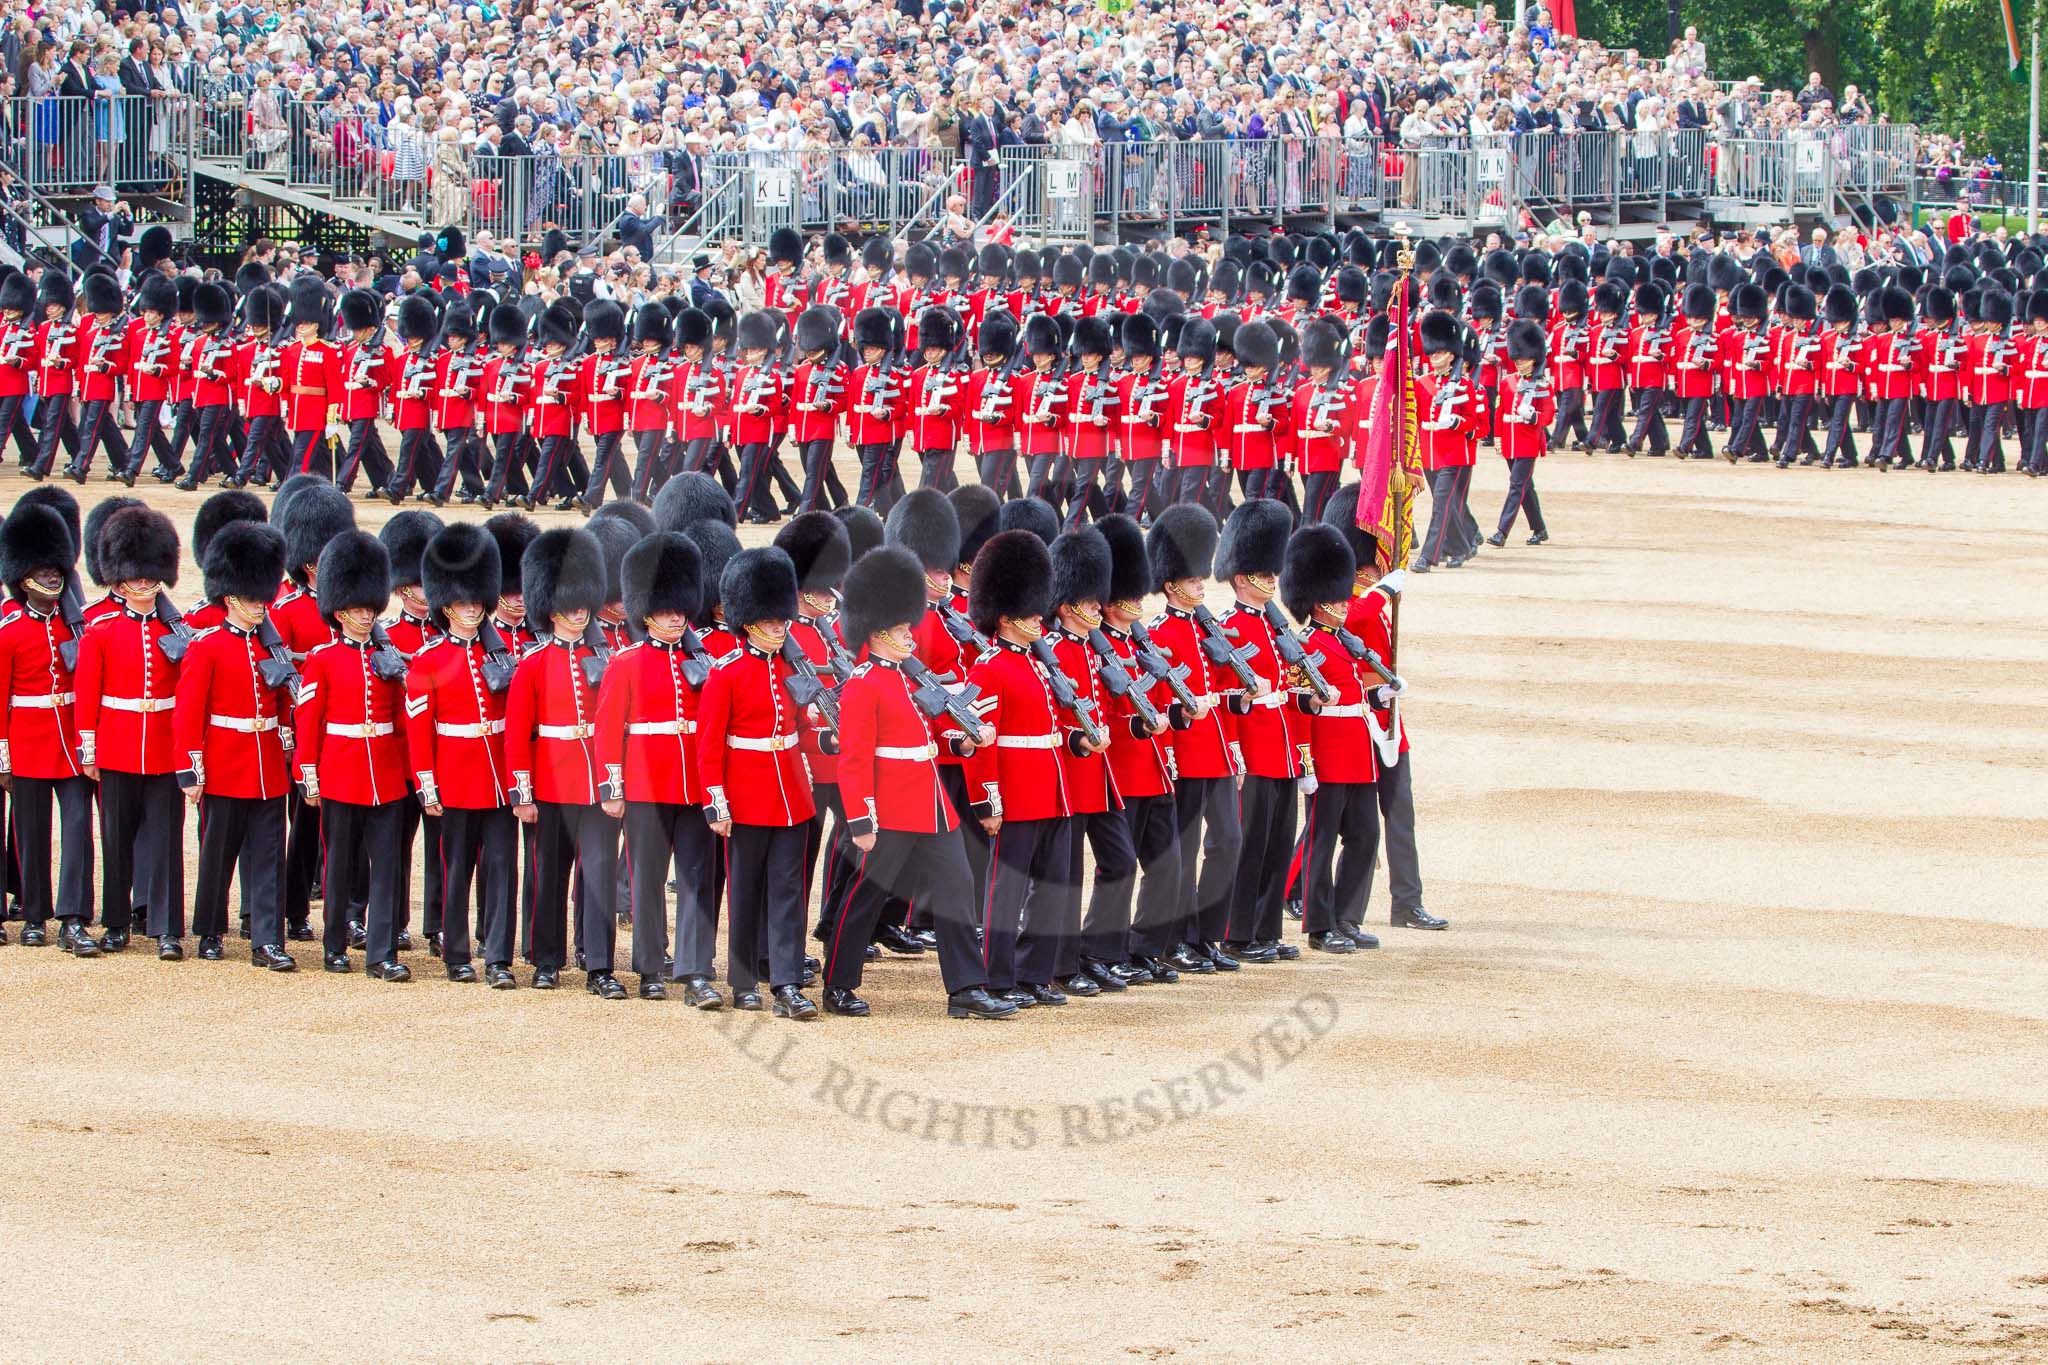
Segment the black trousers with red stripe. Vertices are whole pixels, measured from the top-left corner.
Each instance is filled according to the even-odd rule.
[[[826,941],[825,985],[853,990],[861,984],[866,946],[887,903],[894,897],[932,906],[943,987],[950,994],[988,984],[988,969],[977,944],[970,873],[960,831],[920,833],[882,829],[877,833],[874,847],[864,856],[854,847],[856,863],[847,904]]]
[[[185,804],[173,774],[136,774],[101,768],[98,789],[103,860],[101,920],[107,929],[130,929],[136,905],[144,908],[146,930],[151,937],[184,937],[186,908],[183,890],[183,837]]]
[[[1059,880],[1067,865],[1073,822],[1069,817],[1033,820],[1005,820],[991,840],[991,859],[987,889],[983,899],[983,965],[990,989],[1000,991],[1014,989],[1021,980],[1043,985],[1052,981],[1060,927]]]
[[[349,946],[349,906],[358,895],[365,895],[366,952],[369,963],[394,962],[397,921],[408,892],[409,861],[405,839],[405,806],[413,804],[410,797],[371,805],[324,799],[319,805],[325,849],[324,948],[328,955],[344,954]],[[355,884],[367,864],[367,887]]]
[[[719,913],[713,872],[721,851],[704,818],[703,806],[630,801],[625,804],[624,831],[631,876],[632,939],[631,968],[644,979],[660,979],[670,944],[665,901],[669,869],[674,866],[676,882],[675,925],[675,972],[677,976],[710,976]]]
[[[129,445],[113,415],[113,403],[109,400],[90,400],[81,405],[78,448],[74,467],[89,473],[95,455],[102,446],[106,449],[113,469],[117,472],[126,469],[130,456]]]
[[[1380,839],[1378,794],[1374,783],[1325,782],[1307,799],[1302,899],[1304,932],[1311,934],[1332,930],[1338,924],[1359,925],[1369,895]]]
[[[766,960],[771,986],[800,985],[803,979],[805,931],[801,860],[806,827],[753,825],[733,822],[727,844],[728,936],[727,979],[736,991],[754,991],[759,987],[758,964]]]
[[[284,925],[280,889],[285,840],[285,797],[263,798],[203,795],[200,802],[201,826],[197,884],[194,889],[192,928],[201,937],[224,937],[227,925],[227,901],[230,885],[239,874],[242,914],[251,922],[253,946],[284,947]]]
[[[579,863],[591,870],[582,882],[582,893],[577,910],[586,970],[595,973],[612,971],[616,932],[614,870],[620,825],[597,805],[539,802],[537,818],[537,864],[532,933],[533,952],[536,968],[558,970],[565,964],[569,892],[573,873]]]
[[[1225,942],[1235,944],[1280,938],[1284,876],[1274,875],[1290,854],[1295,839],[1297,783],[1294,778],[1247,776],[1239,793],[1242,836],[1237,875],[1232,888]]]
[[[444,891],[444,911],[441,922],[443,962],[451,966],[472,962],[471,915],[471,884],[480,878],[482,886],[476,932],[487,965],[510,965],[514,952],[514,889],[517,881],[518,823],[509,807],[471,808],[443,807],[438,855]]]

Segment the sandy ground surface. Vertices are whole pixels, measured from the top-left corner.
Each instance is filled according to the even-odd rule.
[[[2047,1360],[2048,1057],[2043,576],[2042,486],[2019,478],[1793,471],[1556,455],[1540,473],[1554,539],[1419,581],[1403,620],[1428,906],[1456,922],[1448,934],[1393,933],[1380,954],[1260,968],[981,1025],[943,1019],[931,960],[872,968],[873,1020],[815,1023],[449,985],[430,974],[402,988],[308,972],[282,980],[246,966],[0,949],[0,991],[13,1039],[0,1092],[0,1235],[11,1277],[6,1357],[571,1359],[629,1352],[721,1361],[792,1349],[854,1359],[985,1352],[1046,1357],[1497,1361],[1671,1358]],[[1485,456],[1474,504],[1489,527],[1504,474]]]

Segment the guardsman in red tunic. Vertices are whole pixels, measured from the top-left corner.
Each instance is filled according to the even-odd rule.
[[[23,415],[23,407],[31,392],[31,378],[34,373],[37,327],[28,315],[36,305],[36,286],[19,272],[11,272],[0,283],[0,442],[12,437],[20,464],[24,469],[33,467],[37,459],[36,436]]]
[[[1629,285],[1609,278],[1593,290],[1593,322],[1587,333],[1584,368],[1591,409],[1588,452],[1621,453],[1625,440],[1622,415],[1627,377],[1627,349],[1630,329],[1622,319],[1630,299]]]
[[[509,806],[512,788],[504,741],[505,697],[513,662],[510,652],[489,650],[483,637],[486,616],[502,590],[497,539],[488,531],[464,522],[445,527],[428,543],[421,560],[422,583],[432,620],[444,633],[411,661],[406,682],[407,755],[423,812],[440,821],[440,858],[444,871],[441,955],[451,982],[475,982],[470,917],[472,879],[483,884],[476,938],[486,964],[485,979],[493,989],[513,989],[514,908],[518,858],[516,824]]]
[[[1129,738],[1131,729],[1110,719],[1112,697],[1100,679],[1095,641],[1102,640],[1103,605],[1110,595],[1111,555],[1107,538],[1091,526],[1063,533],[1050,545],[1056,627],[1045,636],[1053,658],[1081,701],[1094,708],[1091,718],[1101,735],[1098,743],[1083,742],[1080,752],[1062,751],[1063,776],[1070,805],[1069,862],[1061,888],[1065,903],[1061,917],[1067,929],[1055,964],[1056,986],[1070,995],[1088,996],[1126,990],[1129,983],[1112,968],[1128,957],[1132,881],[1137,867],[1128,818],[1110,754],[1118,728]],[[1093,855],[1095,882],[1084,912],[1081,898],[1084,846]]]
[[[1885,469],[1904,461],[1907,443],[1908,402],[1918,346],[1910,334],[1915,311],[1912,295],[1896,286],[1883,286],[1877,299],[1885,330],[1867,339],[1858,354],[1863,378],[1877,405],[1871,426],[1872,450],[1864,463]],[[1972,437],[1977,432],[1973,418]]]
[[[1760,285],[1744,282],[1731,291],[1730,319],[1717,334],[1716,346],[1722,366],[1724,388],[1730,404],[1729,438],[1722,455],[1732,463],[1745,458],[1752,462],[1765,462],[1769,457],[1761,429],[1763,402],[1767,386],[1768,337],[1764,329],[1770,301]]]
[[[1294,387],[1287,426],[1294,432],[1298,463],[1304,479],[1303,508],[1305,518],[1317,519],[1343,477],[1357,420],[1352,407],[1358,394],[1348,378],[1348,338],[1345,329],[1333,318],[1313,318],[1301,330],[1302,359],[1307,376]]]
[[[325,339],[333,321],[333,298],[316,275],[295,279],[287,322],[294,338],[282,348],[278,362],[291,455],[289,471],[333,477],[333,458],[328,436],[331,419],[342,402],[346,374],[341,347]]]
[[[47,477],[54,463],[59,441],[75,460],[79,436],[67,412],[75,377],[85,357],[80,324],[70,317],[76,296],[69,277],[62,270],[46,270],[37,288],[36,304],[42,318],[34,327],[34,342],[28,354],[38,396],[36,454],[25,470],[33,480]]]
[[[771,524],[778,519],[768,470],[779,435],[787,428],[790,398],[781,361],[784,321],[779,314],[763,310],[750,313],[739,319],[734,334],[739,363],[733,377],[733,425],[740,456],[739,480],[734,492],[738,514],[749,523]]]
[[[1964,387],[1969,406],[1969,444],[1962,467],[1978,473],[2003,473],[2006,467],[1999,434],[2012,390],[2011,369],[2014,357],[2011,333],[2013,301],[2010,295],[1988,287],[1981,293],[1964,350]],[[1903,440],[1899,463],[1903,464]]]
[[[1007,295],[1004,283],[1011,273],[1012,257],[1010,248],[997,241],[982,246],[977,254],[976,267],[981,286],[966,295],[963,320],[969,329],[970,339],[978,346],[981,330],[990,315],[1006,308]]]
[[[1314,771],[1306,756],[1309,744],[1308,723],[1299,712],[1311,710],[1316,701],[1281,655],[1286,626],[1273,603],[1292,520],[1284,505],[1268,498],[1240,504],[1224,525],[1215,565],[1215,578],[1230,585],[1237,601],[1221,622],[1239,648],[1249,650],[1252,685],[1237,684],[1241,709],[1236,734],[1246,773],[1239,795],[1242,843],[1225,934],[1225,950],[1241,962],[1271,962],[1298,957],[1298,950],[1280,941],[1284,879],[1274,872],[1283,867],[1295,840],[1297,786]]]
[[[2026,334],[2018,339],[2012,369],[2013,394],[2018,410],[2022,471],[2035,478],[2048,473],[2048,291],[2036,291],[2029,299]]]
[[[922,363],[910,371],[904,381],[904,413],[909,445],[920,461],[920,486],[947,492],[959,485],[955,469],[955,451],[966,412],[967,377],[951,363],[957,342],[961,340],[960,321],[949,309],[927,309],[918,322]]]
[[[325,857],[324,968],[346,974],[352,926],[348,912],[357,894],[365,896],[366,974],[389,983],[410,980],[410,969],[397,960],[396,932],[410,892],[409,812],[415,808],[408,782],[407,739],[402,726],[406,702],[404,655],[374,638],[379,615],[390,599],[390,559],[381,541],[365,532],[349,531],[329,542],[319,557],[318,605],[335,630],[335,639],[311,652],[302,667],[294,714],[296,745],[293,762],[307,808],[319,811]],[[354,886],[358,872],[367,870],[368,886]]]
[[[1076,323],[1071,345],[1076,364],[1066,377],[1061,432],[1071,496],[1065,521],[1069,530],[1108,510],[1100,481],[1110,453],[1117,416],[1117,387],[1107,358],[1116,344],[1121,317],[1088,316]]]
[[[1538,324],[1519,318],[1509,328],[1505,343],[1509,367],[1500,380],[1499,394],[1499,450],[1509,469],[1509,486],[1495,533],[1488,537],[1489,545],[1503,546],[1519,515],[1527,515],[1531,531],[1529,545],[1540,545],[1549,538],[1532,478],[1536,463],[1546,452],[1545,434],[1554,422],[1554,403],[1543,366],[1548,341]]]
[[[1818,317],[1818,302],[1812,291],[1801,285],[1787,286],[1783,298],[1787,325],[1780,328],[1775,367],[1781,399],[1775,442],[1777,466],[1789,468],[1802,453],[1817,458],[1818,448],[1811,436],[1821,366],[1822,332]]]
[[[725,625],[742,636],[742,647],[714,670],[704,688],[699,707],[698,768],[712,812],[711,831],[727,841],[728,973],[735,1009],[761,1009],[760,966],[765,961],[776,1016],[802,1020],[816,1018],[817,1006],[800,992],[805,973],[804,946],[803,853],[814,804],[798,738],[802,713],[789,692],[793,668],[781,655],[790,622],[797,614],[797,580],[788,555],[770,546],[739,551],[725,566],[719,582]]]
[[[1018,323],[1008,312],[998,309],[983,318],[976,342],[980,365],[963,378],[961,392],[961,420],[980,483],[994,491],[998,498],[1008,498],[1017,478],[1016,456],[1018,443],[1017,396],[1019,377],[1010,365],[1018,346]]]
[[[227,896],[239,864],[241,904],[251,922],[253,965],[275,971],[294,971],[297,963],[284,951],[285,927],[280,884],[285,857],[285,793],[292,783],[287,760],[292,744],[291,689],[298,679],[264,667],[276,664],[257,636],[283,578],[286,556],[283,540],[273,528],[239,521],[224,528],[210,542],[205,570],[207,596],[225,608],[226,622],[194,639],[181,665],[172,719],[181,788],[201,812],[201,842],[192,916],[202,958],[219,958],[227,923]]]
[[[1576,449],[1590,449],[1584,388],[1587,370],[1586,361],[1591,325],[1586,315],[1590,303],[1586,286],[1582,280],[1566,279],[1556,293],[1556,320],[1548,324],[1548,354],[1553,392],[1557,395],[1557,417],[1550,444],[1561,447],[1568,432],[1577,432]]]
[[[1822,298],[1822,314],[1826,328],[1821,341],[1819,390],[1826,414],[1828,438],[1817,461],[1809,456],[1803,463],[1818,463],[1825,469],[1836,465],[1853,468],[1857,460],[1852,418],[1860,386],[1862,368],[1860,354],[1863,344],[1855,334],[1860,309],[1856,297],[1845,285],[1833,285]]]
[[[1429,368],[1415,380],[1415,399],[1422,429],[1423,459],[1432,497],[1431,520],[1410,566],[1422,573],[1439,561],[1455,568],[1477,551],[1478,536],[1465,505],[1476,455],[1474,386],[1464,366],[1458,323],[1447,312],[1430,311],[1418,323],[1420,345]],[[1563,425],[1561,418],[1552,438],[1556,440]],[[1553,364],[1553,384],[1558,370]]]
[[[712,319],[700,309],[686,308],[676,315],[673,331],[674,343],[682,362],[672,367],[669,383],[669,407],[679,453],[668,472],[705,470],[713,463],[721,416],[729,402],[721,372],[710,362],[709,349],[713,330]]]
[[[216,467],[231,470],[235,467],[228,437],[236,415],[232,393],[234,373],[233,348],[226,331],[234,308],[223,286],[203,281],[193,290],[195,330],[189,335],[192,359],[190,364],[193,444],[191,464],[174,485],[181,491],[193,491]]]
[[[372,490],[387,486],[393,471],[392,462],[383,445],[377,423],[390,393],[396,389],[400,368],[397,351],[386,337],[384,305],[380,296],[368,289],[353,289],[343,294],[337,306],[342,327],[350,339],[340,346],[340,387],[335,397],[340,419],[349,435],[335,481],[344,492],[351,491],[358,470],[366,470]]]
[[[647,536],[629,552],[622,568],[626,613],[640,638],[612,656],[598,696],[598,760],[607,777],[623,794],[604,801],[605,810],[623,820],[630,875],[633,931],[632,959],[642,999],[667,998],[665,962],[670,950],[665,896],[671,867],[676,868],[675,973],[687,1003],[700,1009],[718,1009],[723,999],[710,980],[717,925],[716,842],[709,828],[696,757],[698,696],[710,667],[689,622],[701,599],[702,558],[692,542],[678,533],[663,531]]]
[[[1217,333],[1212,321],[1192,317],[1183,324],[1175,352],[1179,365],[1168,384],[1164,425],[1172,502],[1207,504],[1222,497],[1228,481],[1228,467],[1216,468],[1216,442],[1221,429],[1219,413],[1222,379],[1215,372]]]
[[[588,530],[564,528],[544,532],[526,549],[520,574],[529,615],[548,623],[549,633],[519,662],[506,703],[505,749],[514,788],[514,813],[524,823],[536,826],[537,858],[532,929],[536,989],[554,989],[566,956],[566,916],[577,863],[593,870],[581,880],[579,917],[588,992],[611,1001],[627,996],[613,972],[618,822],[601,803],[622,798],[622,781],[599,766],[596,722],[603,663],[585,635],[607,592],[602,548]]]
[[[1238,471],[1241,491],[1249,499],[1276,495],[1286,477],[1280,465],[1280,451],[1287,437],[1286,410],[1293,395],[1280,383],[1275,383],[1280,357],[1278,336],[1271,325],[1261,321],[1240,325],[1230,343],[1238,362],[1241,378],[1225,390],[1220,406],[1220,435],[1232,466]]]
[[[846,802],[848,842],[857,867],[847,908],[833,923],[825,944],[825,1010],[857,1018],[869,1013],[869,1005],[857,995],[868,939],[891,897],[934,906],[936,942],[949,1017],[993,1019],[1013,1016],[1019,1005],[989,993],[987,964],[976,940],[975,893],[959,830],[960,817],[938,776],[937,754],[972,755],[976,739],[994,740],[994,733],[941,738],[919,703],[905,665],[915,668],[912,625],[926,613],[924,574],[914,554],[889,546],[865,555],[846,576],[846,605],[839,618],[850,648],[868,655],[840,690],[840,785]]]
[[[868,308],[854,316],[853,343],[860,362],[846,377],[847,443],[853,447],[861,465],[855,501],[885,516],[902,493],[901,478],[895,464],[898,441],[904,428],[906,411],[904,385],[894,362],[901,337],[901,319],[879,308]]]
[[[444,528],[440,518],[427,510],[409,510],[393,514],[377,532],[389,558],[392,593],[399,603],[399,612],[380,621],[384,637],[408,662],[422,653],[440,637],[440,628],[434,623],[422,585],[422,563],[426,545]],[[422,817],[420,802],[407,801],[402,841],[411,862],[416,834],[424,830],[424,841],[419,847],[419,859],[425,868],[423,916],[429,951],[439,958],[442,950],[443,881],[439,817]],[[409,938],[410,896],[401,899],[396,933]],[[410,788],[415,770],[408,764],[405,776]]]
[[[82,303],[87,316],[81,321],[77,353],[82,362],[75,383],[81,404],[78,426],[78,451],[65,473],[77,483],[86,482],[94,456],[102,445],[108,450],[112,471],[108,478],[117,481],[129,462],[130,450],[114,414],[131,359],[127,350],[129,327],[118,322],[124,305],[121,285],[109,274],[94,270],[81,278]]]
[[[1651,281],[1635,287],[1635,319],[1625,346],[1625,372],[1635,396],[1635,421],[1625,448],[1631,456],[1646,449],[1655,457],[1668,453],[1670,440],[1662,412],[1672,372],[1670,363],[1674,338],[1668,314],[1675,305],[1660,284]]]
[[[1134,312],[1122,319],[1119,339],[1127,366],[1116,382],[1115,431],[1119,457],[1129,479],[1129,490],[1116,496],[1119,508],[1138,520],[1147,517],[1149,508],[1167,501],[1170,490],[1161,486],[1160,461],[1165,445],[1164,434],[1167,406],[1167,377],[1164,372],[1158,323],[1150,313]]]
[[[798,502],[799,512],[844,505],[847,496],[830,459],[839,423],[851,403],[845,380],[849,370],[840,359],[842,319],[835,309],[813,306],[799,315],[795,324],[795,343],[799,360],[791,375],[788,408],[790,429],[804,473],[803,489]]]
[[[825,685],[836,687],[844,683],[839,671],[851,658],[840,643],[833,620],[839,608],[838,589],[851,561],[851,543],[843,522],[828,512],[801,513],[778,533],[773,543],[790,557],[798,581],[798,608],[789,630],[790,641]],[[809,905],[821,856],[825,870],[821,906],[832,905],[835,893],[843,893],[850,871],[845,835],[846,813],[840,801],[836,776],[837,734],[815,707],[803,717],[800,730],[801,748],[811,779],[815,810],[807,832],[804,854],[804,902]]]
[[[1025,462],[1024,490],[1029,496],[1044,497],[1051,492],[1056,463],[1062,454],[1067,389],[1061,363],[1065,345],[1060,324],[1042,312],[1025,318],[1022,331],[1022,345],[1028,364],[1019,370],[1013,389],[1012,413],[1021,433],[1020,450]]]
[[[624,351],[627,320],[622,308],[612,301],[597,299],[586,310],[583,323],[591,352],[582,358],[576,384],[583,398],[583,410],[593,441],[588,481],[571,500],[570,507],[588,513],[603,505],[607,481],[616,495],[623,498],[631,493],[633,471],[621,454],[632,392],[632,359]]]
[[[580,321],[565,300],[557,300],[543,312],[539,325],[540,353],[534,358],[522,386],[528,433],[538,449],[536,470],[527,493],[511,498],[512,505],[531,511],[548,498],[570,498],[582,487],[587,471],[574,443],[577,418],[584,402],[579,380],[582,362],[568,353],[577,340]]]
[[[241,463],[221,486],[234,489],[254,483],[261,488],[282,481],[288,474],[290,453],[283,434],[284,382],[278,362],[287,339],[282,332],[290,303],[280,285],[266,284],[251,291],[241,302],[247,333],[232,345],[229,363],[233,400],[246,426]]]
[[[484,358],[477,349],[479,326],[466,299],[453,298],[444,311],[441,324],[442,345],[435,356],[432,418],[441,449],[441,462],[425,498],[435,506],[445,506],[455,494],[458,475],[469,501],[479,500],[484,489],[485,462],[488,457],[477,442],[476,431],[480,386]]]
[[[478,378],[477,397],[483,416],[483,439],[488,443],[491,468],[483,490],[473,498],[467,491],[459,496],[462,502],[476,501],[489,510],[505,497],[508,488],[515,496],[525,493],[533,446],[526,430],[524,389],[530,369],[525,351],[528,321],[515,304],[500,304],[493,308],[487,320],[490,353]]]
[[[110,515],[97,536],[100,570],[115,590],[120,609],[94,621],[81,641],[75,685],[80,767],[86,777],[98,779],[103,858],[101,921],[109,931],[130,929],[135,905],[143,907],[146,931],[157,940],[161,960],[180,960],[185,927],[183,884],[183,807],[175,775],[183,761],[173,744],[172,711],[180,664],[189,641],[175,634],[158,607],[164,589],[176,581],[180,550],[175,529],[163,514],[139,505]],[[206,506],[195,525],[195,545],[204,526]]]
[[[345,495],[317,475],[306,475],[296,484],[281,489],[273,501],[272,521],[284,538],[289,589],[275,601],[268,620],[295,665],[302,665],[311,652],[334,639],[334,627],[320,609],[317,593],[319,555],[328,543],[354,528],[353,508]],[[310,900],[322,857],[319,810],[303,805],[301,789],[292,784],[287,802],[290,821],[290,835],[283,890],[289,936],[295,941],[311,941]]]
[[[160,481],[166,482],[171,446],[160,417],[165,403],[171,399],[176,373],[177,329],[173,321],[177,298],[176,283],[159,273],[151,272],[137,287],[134,301],[135,317],[129,322],[124,349],[126,364],[124,378],[134,410],[134,437],[125,469],[119,466],[109,473],[131,488],[139,475],[145,455],[155,450]]]
[[[79,548],[63,515],[51,506],[21,501],[0,525],[0,580],[19,607],[0,626],[0,771],[13,801],[12,845],[22,874],[17,893],[24,925],[24,944],[39,941],[53,912],[59,920],[59,946],[84,958],[125,947],[128,937],[129,894],[124,882],[108,922],[105,944],[95,943],[87,929],[93,914],[92,782],[81,766],[73,668],[79,646],[59,602],[74,571]],[[52,867],[53,809],[60,861]]]
[[[1060,751],[1081,753],[1079,732],[1056,709],[1049,676],[1030,648],[1041,636],[1050,607],[1052,568],[1047,546],[1029,531],[1011,530],[992,537],[975,559],[969,605],[975,628],[996,642],[970,668],[966,681],[980,690],[974,709],[996,737],[965,758],[971,813],[992,841],[989,883],[983,898],[983,961],[991,994],[1023,1006],[1064,1004],[1067,997],[1052,985],[1061,929],[1061,885],[1071,861],[1072,826]]]
[[[630,497],[643,502],[651,497],[661,473],[669,441],[670,417],[668,406],[668,382],[677,362],[668,352],[672,330],[670,311],[660,303],[647,303],[637,309],[632,320],[632,357],[627,386],[626,424],[634,445]]]
[[[764,302],[767,308],[784,313],[792,326],[806,304],[806,285],[799,276],[805,249],[802,233],[794,227],[783,226],[772,230],[766,249],[767,269],[762,281]]]

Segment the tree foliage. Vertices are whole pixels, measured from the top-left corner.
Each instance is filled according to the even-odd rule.
[[[1891,121],[1916,123],[1930,131],[1962,136],[1972,152],[1993,151],[2015,172],[2025,166],[2028,87],[2009,77],[2000,6],[1996,0],[1715,0],[1711,3],[1682,4],[1680,25],[1698,28],[1714,74],[1725,81],[1758,75],[1768,88],[1798,89],[1814,69],[1839,96],[1845,84],[1856,84]],[[1648,57],[1668,51],[1667,8],[1663,0],[1577,0],[1576,9],[1581,34],[1612,47],[1635,47]],[[2014,0],[2025,59],[2032,3]]]

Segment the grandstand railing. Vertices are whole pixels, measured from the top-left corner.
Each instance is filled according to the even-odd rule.
[[[118,196],[164,192],[182,196],[182,163],[191,134],[194,103],[181,95],[95,95],[87,96],[13,97],[0,102],[0,156],[34,192],[59,198],[83,197],[100,184],[110,185]]]

